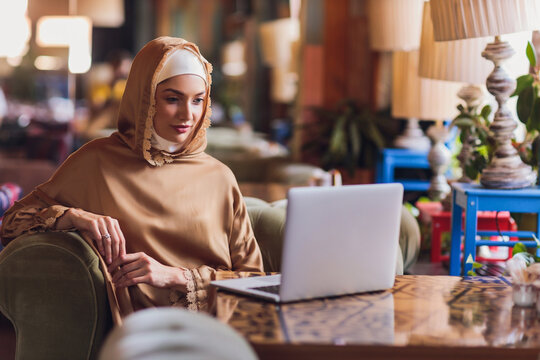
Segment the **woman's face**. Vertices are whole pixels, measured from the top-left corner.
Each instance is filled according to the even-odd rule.
[[[185,74],[172,77],[158,84],[156,91],[156,112],[153,121],[154,128],[158,135],[169,141],[184,144],[201,118],[204,111],[204,101],[206,93],[206,88],[204,80],[197,75]]]

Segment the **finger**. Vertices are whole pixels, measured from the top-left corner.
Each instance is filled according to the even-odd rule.
[[[114,283],[123,281],[127,279],[132,278],[136,276],[141,276],[148,272],[148,270],[137,266],[135,267],[131,267],[131,269],[129,270],[125,270],[123,266],[120,271],[116,272],[112,279]]]
[[[107,264],[111,264],[112,260],[112,256],[111,243],[112,245],[111,235],[107,229],[107,225],[104,218],[100,218],[99,223],[99,228],[101,240],[102,241],[105,254],[105,259]]]
[[[135,285],[139,283],[149,283],[149,276],[148,272],[144,269],[140,269],[135,271],[128,273],[115,283],[117,287],[125,287]]]
[[[112,281],[115,282],[122,277],[131,272],[144,268],[144,264],[140,259],[119,267],[114,273],[112,277]]]
[[[123,266],[139,259],[144,253],[130,253],[132,254],[127,254],[120,256],[115,260],[108,266],[109,273],[113,273],[118,267]]]
[[[115,220],[111,218],[106,218],[106,222],[108,231],[111,236],[111,262],[116,259],[119,255],[120,239],[115,226],[114,225]]]
[[[98,249],[98,250],[102,257],[104,257],[105,253],[104,249],[103,242],[97,221],[92,221],[90,227],[89,232]]]
[[[121,230],[118,221],[116,221],[115,224],[116,230],[120,240],[120,247],[119,252],[121,255],[125,255],[126,253],[126,241],[122,231]]]

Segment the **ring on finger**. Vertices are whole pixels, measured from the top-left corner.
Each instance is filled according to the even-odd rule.
[[[102,240],[106,240],[111,238],[111,235],[107,233],[103,235],[101,235]]]

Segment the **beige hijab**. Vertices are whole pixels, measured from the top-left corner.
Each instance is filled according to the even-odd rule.
[[[126,238],[127,253],[144,252],[164,265],[187,268],[188,294],[142,284],[125,289],[116,289],[108,281],[111,309],[116,323],[134,310],[155,306],[179,305],[193,309],[205,309],[208,284],[216,270],[262,271],[261,255],[253,234],[244,202],[233,174],[227,167],[204,152],[206,145],[206,129],[210,124],[210,64],[201,56],[196,46],[182,39],[162,37],[149,42],[135,57],[120,108],[118,124],[120,130],[109,137],[92,141],[70,156],[47,183],[41,185],[31,194],[17,204],[8,216],[3,236],[13,237],[29,229],[41,231],[53,227],[55,221],[68,207],[76,207],[97,214],[107,215],[117,219]],[[191,49],[205,65],[207,74],[206,110],[183,149],[175,154],[151,148],[151,127],[155,110],[155,96],[157,76],[168,55],[176,49],[185,47]],[[104,268],[104,275],[110,280],[109,274]]]
[[[142,152],[143,156],[150,164],[159,166],[172,161],[182,155],[198,153],[204,150],[206,146],[206,130],[210,125],[211,110],[210,105],[210,91],[212,66],[200,53],[198,47],[194,44],[178,38],[161,37],[148,43],[137,55],[132,65],[132,69],[128,79],[119,114],[118,125],[119,132],[126,143],[136,152]],[[186,145],[180,152],[173,154],[151,148],[152,124],[155,113],[155,93],[158,83],[159,75],[168,57],[180,48],[187,48],[197,55],[206,68],[206,79],[207,89],[205,101],[205,110],[203,114],[203,120],[198,123]],[[141,91],[146,92],[141,95]],[[147,114],[143,118],[142,114]]]

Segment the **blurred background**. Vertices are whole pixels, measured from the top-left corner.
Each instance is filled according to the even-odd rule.
[[[115,130],[116,116],[133,56],[151,39],[164,35],[182,37],[197,44],[214,67],[212,92],[213,124],[208,133],[208,152],[231,167],[246,194],[271,200],[284,197],[289,186],[330,183],[336,180],[328,170],[337,169],[344,183],[385,182],[376,172],[384,165],[383,149],[390,148],[409,122],[419,128],[421,140],[412,140],[412,148],[421,146],[421,167],[397,170],[399,176],[421,180],[424,194],[432,174],[427,163],[428,139],[421,133],[436,120],[447,122],[459,114],[455,84],[450,96],[438,96],[449,104],[443,114],[424,115],[420,112],[401,111],[396,100],[423,102],[439,110],[444,106],[409,88],[416,80],[401,80],[407,87],[399,94],[395,79],[409,71],[418,79],[418,51],[422,26],[423,0],[407,0],[407,13],[400,9],[403,24],[392,21],[392,13],[397,11],[390,1],[344,0],[0,0],[0,182],[16,182],[26,194],[36,185],[46,180],[63,160],[87,141],[110,134]],[[415,66],[410,61],[399,65],[396,49],[417,60]],[[460,177],[456,149],[449,176]],[[411,30],[412,44],[402,30],[386,31],[395,24]],[[391,40],[392,47],[379,46],[384,36]],[[513,76],[527,73],[528,64],[524,64]],[[517,52],[524,54],[525,42]],[[451,149],[453,140],[446,140]]]
[[[223,160],[236,172],[240,182],[295,182],[295,173],[303,183],[314,177],[319,181],[317,170],[328,165],[323,163],[330,127],[312,124],[322,121],[324,109],[333,109],[345,100],[351,100],[359,107],[375,111],[386,108],[389,103],[377,69],[385,60],[369,49],[365,5],[363,0],[326,1],[322,0],[203,0],[0,0],[0,88],[0,114],[3,119],[0,134],[1,181],[15,181],[27,192],[40,181],[44,181],[69,154],[91,139],[108,135],[115,129],[116,115],[133,56],[151,39],[164,35],[181,37],[198,44],[203,54],[214,66],[212,95],[213,125],[209,132],[208,152]],[[278,166],[288,174],[276,175],[274,163],[306,165],[291,169]],[[373,167],[373,154],[368,154],[362,167]],[[372,180],[368,174],[362,181]]]

